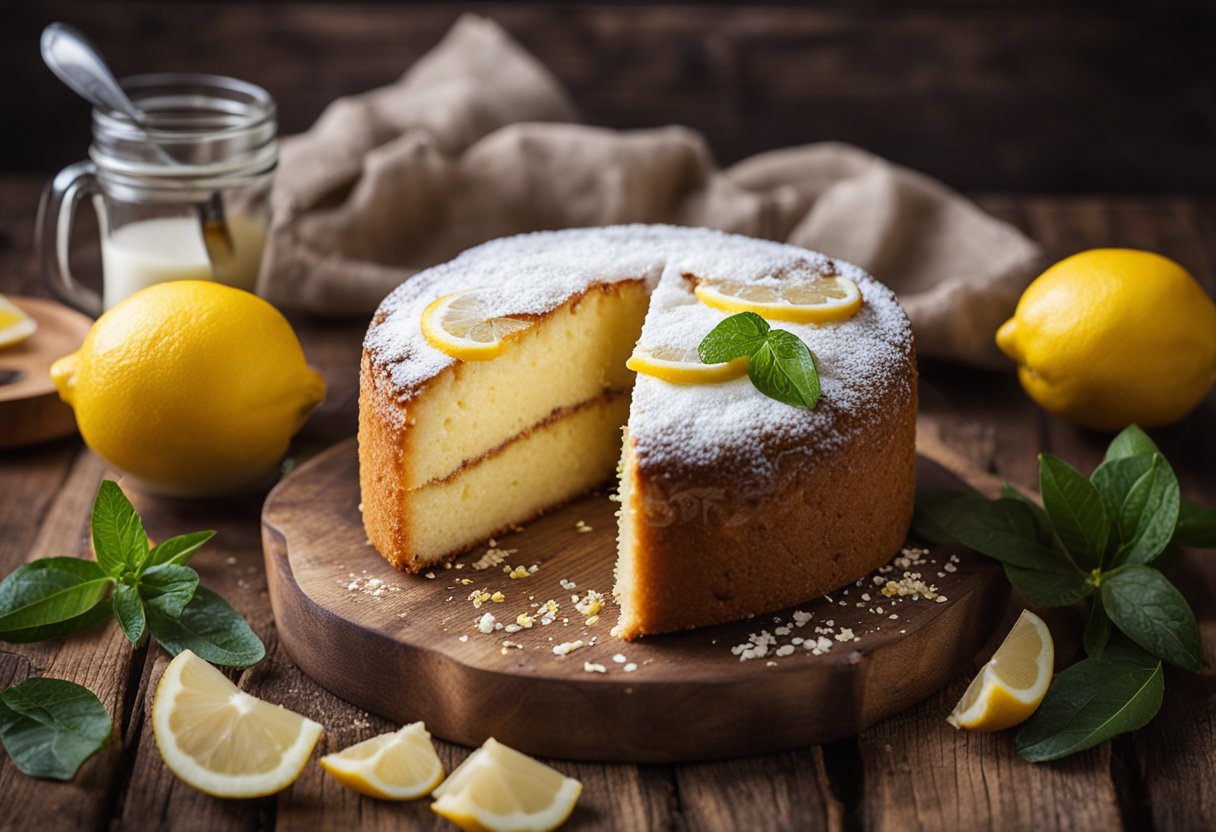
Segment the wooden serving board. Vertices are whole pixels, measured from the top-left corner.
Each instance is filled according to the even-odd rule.
[[[11,300],[39,323],[37,331],[23,342],[0,350],[0,377],[14,377],[14,382],[0,384],[0,450],[27,446],[71,435],[77,430],[73,410],[60,399],[49,375],[50,364],[80,347],[93,322],[89,317],[54,301],[31,297],[9,296]]]
[[[356,449],[353,438],[330,449],[293,472],[268,495],[263,511],[264,552],[278,636],[295,662],[313,679],[345,700],[399,724],[421,719],[438,738],[474,746],[491,736],[528,753],[548,757],[601,761],[666,762],[728,758],[784,750],[847,736],[932,694],[961,672],[989,636],[1004,606],[1008,585],[994,564],[965,550],[934,550],[917,570],[949,600],[885,599],[869,576],[857,585],[796,607],[814,617],[797,627],[792,610],[751,620],[627,643],[610,637],[617,609],[610,601],[592,626],[575,609],[570,597],[593,588],[610,597],[615,556],[615,503],[599,493],[555,510],[496,542],[511,566],[539,564],[535,575],[512,580],[498,568],[473,569],[485,546],[424,577],[402,574],[384,562],[367,542],[360,520]],[[818,656],[798,644],[792,654],[741,661],[731,648],[778,626],[790,628],[777,642],[820,638],[816,626],[827,630],[832,649]],[[488,610],[504,624],[549,598],[559,601],[559,614],[552,624],[514,632],[480,633],[475,623]],[[923,455],[917,459],[920,486],[963,486],[946,468]],[[502,591],[507,601],[474,607],[468,596],[473,590]],[[578,639],[587,645],[562,657],[552,648]],[[933,446],[951,468],[964,466],[944,449]],[[843,628],[851,628],[857,641],[836,641]],[[588,671],[584,663],[600,664],[607,672]],[[974,485],[990,485],[975,471]]]

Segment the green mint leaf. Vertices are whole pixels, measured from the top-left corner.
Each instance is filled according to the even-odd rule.
[[[770,330],[763,345],[748,359],[748,375],[754,386],[764,395],[795,407],[810,409],[815,407],[820,395],[820,384],[814,358],[807,346],[794,334],[784,330]]]
[[[957,540],[942,523],[940,518],[943,513],[949,511],[953,503],[967,503],[986,502],[985,498],[975,492],[940,489],[917,489],[915,496],[915,508],[911,529],[914,535],[924,541],[941,545],[949,545],[958,544]]]
[[[165,616],[154,609],[148,609],[150,627],[154,637],[174,657],[186,648],[211,663],[225,666],[244,667],[255,664],[264,657],[266,648],[241,616],[217,594],[200,586],[190,602],[183,610],[179,619],[175,619]]]
[[[1089,480],[1066,462],[1049,454],[1039,454],[1040,488],[1044,503],[1044,507],[1061,542],[1072,555],[1079,566],[1090,569],[1100,566],[1106,547],[1111,525],[1099,493]]]
[[[1115,545],[1119,544],[1117,522],[1127,496],[1135,482],[1147,472],[1152,464],[1153,454],[1142,454],[1136,456],[1117,458],[1103,462],[1091,475],[1091,481],[1102,496],[1108,517],[1112,519],[1115,533]]]
[[[79,558],[57,557],[34,561],[17,568],[0,585],[0,641],[26,643],[62,636],[84,629],[108,618],[110,609],[102,601],[114,581],[104,574],[97,563]]]
[[[1104,462],[1116,459],[1125,458],[1148,454],[1159,453],[1158,448],[1142,429],[1133,424],[1124,429],[1110,444],[1104,457]]]
[[[1084,632],[1083,643],[1087,656],[1094,658],[1101,658],[1110,639],[1111,625],[1102,605],[1101,594],[1097,593],[1093,598],[1088,621]]]
[[[210,540],[216,533],[215,531],[202,531],[174,537],[164,541],[151,549],[146,562],[149,567],[164,564],[170,564],[185,565],[196,554],[200,547]]]
[[[141,578],[140,585],[140,594],[148,606],[164,616],[175,619],[180,617],[183,610],[195,595],[199,582],[199,576],[192,568],[171,563],[165,563],[146,570]]]
[[[1172,541],[1175,545],[1195,548],[1216,549],[1216,510],[1188,501],[1182,501]]]
[[[92,539],[97,561],[108,575],[117,576],[127,569],[135,569],[144,562],[149,548],[148,539],[138,515],[126,496],[115,482],[103,479],[92,510]]]
[[[1137,564],[1131,564],[1119,568],[1103,576],[1101,587],[1102,602],[1112,623],[1131,640],[1154,656],[1185,669],[1199,672],[1203,667],[1202,649],[1196,619],[1185,599],[1166,577],[1155,569]]]
[[[1019,501],[1007,498],[991,501],[978,497],[934,500],[931,494],[927,500],[918,499],[916,528],[918,533],[936,528],[948,536],[947,540],[937,539],[930,542],[953,542],[1013,566],[1052,573],[1071,572],[1080,575],[1062,551],[1038,542],[1035,520],[1029,509]]]
[[[1068,606],[1089,595],[1094,591],[1094,587],[1084,575],[1069,565],[1062,565],[1058,570],[1028,569],[1005,563],[1004,568],[1007,579],[1025,598],[1040,606],[1053,607]]]
[[[138,590],[132,585],[120,583],[116,588],[112,598],[113,614],[129,641],[133,643],[138,643],[142,637],[146,626],[146,618],[143,604],[140,598]]]
[[[707,334],[698,347],[698,354],[702,362],[708,364],[728,362],[744,356],[751,356],[763,345],[770,330],[769,324],[760,316],[752,312],[743,312],[724,319]]]
[[[1043,507],[1018,490],[1006,481],[1002,486],[1001,492],[1003,497],[1019,502],[1026,506],[1034,519],[1038,542],[1051,546],[1055,540],[1055,532],[1050,519]]]
[[[1121,508],[1119,519],[1120,548],[1115,557],[1115,563],[1149,563],[1161,554],[1173,536],[1180,510],[1180,494],[1178,482],[1168,462],[1159,454],[1153,454],[1150,467],[1132,486]]]
[[[1161,663],[1137,650],[1119,645],[1109,645],[1101,659],[1089,658],[1076,663],[1054,678],[1040,707],[1018,734],[1015,742],[1018,753],[1028,762],[1041,762],[1059,759],[1091,747],[1114,736],[1140,728],[1155,716],[1161,705],[1164,687]]]
[[[83,763],[106,744],[111,735],[112,723],[109,715],[97,697],[84,687],[62,680],[47,678],[32,678],[0,693],[0,741],[18,769],[27,775],[66,781],[72,779]]]

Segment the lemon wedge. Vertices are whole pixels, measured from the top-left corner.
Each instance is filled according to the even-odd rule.
[[[1031,716],[1044,698],[1051,680],[1054,658],[1054,647],[1050,632],[1041,618],[1025,609],[992,657],[975,677],[947,719],[956,728],[980,731],[997,731],[1019,724]]]
[[[431,806],[434,811],[469,832],[546,832],[557,828],[569,818],[582,790],[582,784],[541,763],[490,738],[467,758],[434,792],[437,799]]]
[[[845,319],[855,314],[862,306],[862,296],[856,284],[846,277],[832,276],[806,281],[789,281],[773,285],[729,282],[699,282],[693,292],[704,305],[733,314],[748,311],[753,312],[768,320],[798,323],[821,323]]]
[[[404,726],[399,731],[386,733],[356,744],[338,753],[326,755],[320,759],[321,766],[341,783],[358,792],[373,797],[390,800],[410,800],[428,795],[444,778],[443,766],[436,753],[429,734],[421,721]]]
[[[702,363],[695,348],[648,347],[638,344],[625,364],[630,370],[680,384],[700,384],[724,382],[747,373],[747,357],[742,357],[729,362],[710,364]]]
[[[4,296],[0,295],[0,348],[11,346],[24,341],[37,330],[37,322],[22,309]]]
[[[492,359],[501,354],[509,337],[531,327],[533,322],[525,318],[492,316],[489,309],[489,288],[483,287],[449,294],[436,299],[424,311],[421,318],[421,329],[428,342],[437,349],[457,359],[475,361]]]
[[[297,780],[323,730],[319,724],[280,706],[264,702],[240,690],[218,670],[188,650],[179,654],[168,666],[158,686],[152,710],[154,732],[158,748],[167,766],[180,778],[198,790],[217,797],[232,798],[260,797],[278,792]]]

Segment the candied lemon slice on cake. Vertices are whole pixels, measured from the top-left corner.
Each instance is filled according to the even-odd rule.
[[[410,800],[428,795],[444,778],[443,767],[423,723],[417,722],[405,726],[398,731],[386,733],[356,744],[340,752],[323,756],[319,762],[325,770],[346,786],[365,795],[390,800]]]
[[[237,688],[224,674],[188,650],[179,654],[168,666],[158,686],[153,705],[153,726],[157,745],[167,766],[186,783],[205,793],[224,798],[252,798],[276,793],[297,780],[323,730],[318,723],[275,704],[266,703]]]
[[[0,348],[14,345],[23,341],[37,330],[37,322],[22,309],[4,296],[0,294]]]
[[[555,829],[568,819],[581,793],[582,783],[490,738],[467,758],[434,792],[437,799],[431,806],[434,811],[469,832],[546,832]]]
[[[845,319],[855,314],[863,304],[859,288],[852,280],[841,276],[830,276],[807,281],[793,281],[774,283],[755,283],[704,281],[697,284],[694,290],[696,297],[707,306],[731,313],[753,312],[766,319],[796,323],[821,323]]]
[[[1025,609],[1003,642],[971,683],[947,720],[957,728],[980,731],[997,731],[1019,724],[1031,716],[1044,698],[1051,680],[1054,658],[1054,647],[1050,632],[1041,618]]]
[[[702,363],[695,348],[657,347],[652,348],[638,344],[625,364],[631,370],[678,384],[699,384],[724,382],[747,373],[747,358],[743,357],[729,362],[710,364]]]
[[[490,288],[482,287],[453,293],[440,297],[427,306],[421,317],[421,329],[428,342],[437,349],[455,358],[463,360],[488,360],[500,355],[509,336],[531,327],[534,322],[524,317],[494,316],[490,308]]]

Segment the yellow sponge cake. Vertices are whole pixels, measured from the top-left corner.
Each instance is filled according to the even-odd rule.
[[[805,249],[700,229],[653,226],[623,226],[531,234],[490,242],[407,280],[382,303],[365,338],[361,375],[359,449],[364,524],[373,546],[396,567],[415,572],[452,558],[495,534],[606,481],[619,464],[622,507],[617,568],[618,635],[629,639],[774,611],[843,586],[885,562],[902,543],[912,511],[916,401],[914,352],[908,321],[891,292],[859,269]],[[858,287],[861,305],[854,315],[833,323],[779,323],[809,346],[817,361],[823,395],[814,410],[793,407],[762,395],[745,376],[708,384],[678,384],[625,368],[633,349],[692,349],[727,313],[697,300],[697,285],[729,285],[746,296],[767,297],[787,282],[839,274]],[[467,350],[436,348],[424,332],[438,314],[458,318],[462,302],[465,316],[498,323],[496,334],[470,333]]]

